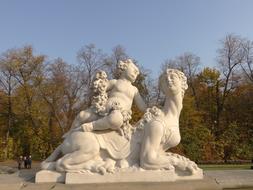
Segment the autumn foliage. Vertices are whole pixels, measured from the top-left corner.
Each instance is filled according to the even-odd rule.
[[[62,135],[69,129],[74,118],[81,110],[85,109],[90,105],[91,95],[91,84],[94,74],[99,70],[105,70],[110,78],[117,77],[115,70],[118,60],[129,58],[122,46],[116,46],[109,56],[91,44],[81,48],[78,54],[78,63],[67,63],[60,58],[51,61],[44,55],[36,55],[32,46],[27,46],[17,49],[12,49],[2,53],[0,59],[0,159],[14,159],[21,154],[32,154],[34,159],[45,159],[62,140]],[[224,160],[253,159],[253,45],[251,41],[235,35],[228,35],[222,41],[217,53],[217,66],[213,68],[203,66],[199,57],[191,53],[185,53],[172,59],[166,60],[162,65],[161,70],[167,67],[176,68],[184,72],[188,79],[189,87],[185,95],[182,112],[180,118],[180,128],[182,140],[179,146],[170,150],[185,155],[191,159],[197,161]],[[162,104],[164,99],[158,87],[157,80],[150,77],[150,72],[139,66],[141,73],[135,84],[149,106]],[[142,113],[133,105],[133,114],[131,123],[135,123],[142,117]]]

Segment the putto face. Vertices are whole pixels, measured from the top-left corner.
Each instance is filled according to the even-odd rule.
[[[134,82],[139,74],[139,70],[136,66],[136,64],[135,66],[132,62],[128,62],[130,63],[127,63],[127,67],[125,71],[125,75],[129,81],[130,80],[132,82]]]

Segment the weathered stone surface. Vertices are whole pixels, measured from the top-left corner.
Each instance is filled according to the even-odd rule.
[[[18,173],[10,174],[0,174],[0,190],[13,190],[20,189],[22,187],[23,183],[23,182],[22,178],[19,177],[19,173],[17,172]]]
[[[67,173],[66,175],[66,179],[65,183],[68,184],[81,184],[102,183],[109,183],[130,182],[162,182],[175,181],[177,177],[173,171],[131,171],[127,172],[120,172],[113,174],[111,174],[107,173],[103,175],[95,173],[94,174],[86,173],[82,174],[74,173]]]
[[[54,183],[56,182],[48,183],[35,183],[28,181],[24,181],[29,177],[26,172],[19,175],[6,175],[4,174],[0,175],[0,190],[35,190],[33,189],[42,190],[80,190],[95,190],[93,189],[100,190],[155,190],[153,189],[162,190],[185,190],[183,189],[192,190],[220,190],[225,188],[242,189],[248,190],[253,188],[252,182],[253,170],[219,170],[215,171],[204,171],[205,175],[204,179],[200,180],[179,180],[172,182],[122,182],[118,183],[80,184],[72,184]]]
[[[104,175],[96,173],[89,173],[91,172],[83,173],[61,173],[53,171],[43,170],[36,174],[35,183],[50,183],[54,182],[70,184],[82,184],[105,183],[109,183],[132,182],[170,182],[178,180],[197,180],[203,178],[203,172],[201,171],[192,175],[186,175],[184,172],[178,175],[172,170],[134,170],[136,171],[129,170],[123,171],[119,171],[115,173],[105,173]]]
[[[42,170],[42,171],[37,172],[35,178],[35,182],[38,183],[48,183],[53,182],[64,183],[65,181],[66,174],[65,173],[61,173],[53,171],[46,170]]]
[[[204,178],[203,170],[202,169],[198,169],[200,170],[197,170],[194,174],[190,175],[182,171],[177,171],[176,174],[176,180],[199,180]]]
[[[16,168],[11,167],[7,166],[0,166],[0,174],[12,174],[18,171],[18,169]]]
[[[206,172],[206,176],[207,175],[215,180],[221,187],[226,188],[240,188],[253,187],[253,170],[232,170],[234,171],[228,170],[222,170],[218,171],[210,171]]]

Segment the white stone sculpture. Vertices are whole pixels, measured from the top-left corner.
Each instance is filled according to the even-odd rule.
[[[164,104],[161,109],[154,107],[148,109],[140,121],[134,126],[129,125],[129,112],[134,99],[142,111],[146,108],[145,104],[139,94],[137,89],[130,84],[137,78],[138,70],[131,60],[124,62],[120,62],[120,68],[123,68],[120,79],[117,80],[107,81],[105,73],[101,72],[97,75],[94,83],[97,90],[95,96],[92,106],[88,111],[81,112],[75,120],[69,133],[65,137],[64,141],[42,164],[42,169],[47,170],[55,170],[59,172],[67,172],[67,176],[75,176],[73,173],[86,173],[81,183],[85,183],[85,179],[97,180],[99,177],[88,177],[97,173],[103,174],[107,176],[105,181],[108,181],[108,173],[119,173],[116,175],[127,176],[127,179],[133,179],[125,172],[135,173],[136,176],[141,175],[147,176],[139,179],[153,180],[156,179],[160,181],[170,176],[169,182],[181,178],[177,176],[189,177],[186,179],[202,179],[203,173],[194,162],[182,156],[168,152],[169,149],[178,145],[181,139],[179,129],[179,118],[182,107],[182,102],[187,85],[186,78],[182,72],[174,69],[168,69],[161,74],[159,81],[160,88],[165,95],[166,99]],[[119,179],[112,174],[109,178],[114,179],[116,183]],[[109,92],[107,97],[106,89],[113,89]],[[111,82],[113,87],[109,88]],[[124,115],[125,111],[127,111],[126,117]],[[134,178],[134,182],[139,180]],[[126,181],[126,179],[121,179],[122,181]],[[69,177],[67,181],[71,181]]]
[[[107,76],[105,72],[101,71],[96,74],[95,79],[93,83],[93,90],[94,94],[91,108],[80,112],[74,121],[69,132],[63,136],[65,137],[75,131],[82,131],[86,132],[102,130],[109,129],[115,130],[119,130],[123,136],[124,129],[129,127],[129,121],[131,118],[131,109],[133,100],[137,106],[143,113],[146,109],[146,105],[139,93],[138,89],[134,86],[132,84],[136,79],[139,74],[139,70],[136,65],[129,59],[124,62],[121,60],[117,66],[117,71],[120,79],[107,80]]]
[[[177,146],[180,142],[181,138],[179,128],[179,119],[180,113],[183,107],[182,102],[184,95],[185,90],[188,88],[187,84],[187,80],[184,74],[180,71],[173,69],[168,69],[160,76],[159,81],[160,88],[165,95],[166,98],[163,107],[160,109],[156,107],[147,110],[140,124],[144,131],[141,148],[140,157],[140,166],[145,169],[170,169],[174,170],[176,166],[176,168],[180,170],[187,170],[193,174],[200,171],[195,163],[184,157],[179,155],[168,152],[168,154],[166,151],[173,147]]]
[[[136,79],[139,73],[139,70],[130,58],[124,62],[120,61],[118,65],[119,79],[117,80],[107,80],[106,72],[99,72],[96,76],[94,82],[94,91],[95,95],[92,102],[92,107],[87,110],[80,112],[75,119],[69,132],[64,135],[65,140],[62,144],[58,146],[54,152],[42,163],[42,169],[55,169],[58,171],[69,171],[89,170],[103,173],[107,170],[111,171],[113,167],[110,165],[117,160],[126,157],[129,151],[129,140],[133,130],[129,122],[131,118],[131,109],[133,100],[141,111],[146,111],[146,105],[139,93],[138,89],[134,86],[132,84]],[[101,148],[107,150],[111,155],[113,159],[106,159],[106,162],[99,154]],[[58,159],[60,155],[65,155],[59,159]],[[117,148],[121,149],[120,153]],[[93,131],[95,133],[87,133]]]

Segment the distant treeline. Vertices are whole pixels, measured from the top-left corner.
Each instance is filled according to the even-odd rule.
[[[91,43],[83,47],[77,52],[77,63],[67,63],[61,58],[51,61],[44,55],[36,55],[32,47],[28,46],[17,49],[11,49],[1,54],[0,59],[0,160],[14,159],[18,156],[31,154],[34,159],[45,159],[62,141],[62,136],[70,127],[75,116],[90,105],[92,94],[91,88],[93,77],[98,70],[103,70],[107,72],[110,78],[116,77],[116,66],[119,61],[129,58],[124,48],[119,45],[112,49],[111,54],[106,54]],[[163,63],[155,63],[161,66],[161,71],[167,67],[179,69],[187,75],[189,87],[185,94],[182,112],[180,118],[180,128],[182,139],[180,145],[170,150],[185,155],[191,159],[200,162],[218,160],[222,161],[241,160],[251,160],[253,156],[253,41],[234,35],[227,35],[221,42],[217,50],[216,67],[212,68],[203,66],[199,57],[189,52],[167,60]],[[149,106],[161,105],[164,99],[158,87],[157,79],[152,79],[149,71],[139,65],[140,74],[135,83],[137,87]],[[132,123],[138,121],[143,114],[133,105]],[[134,60],[137,65],[139,60]]]

